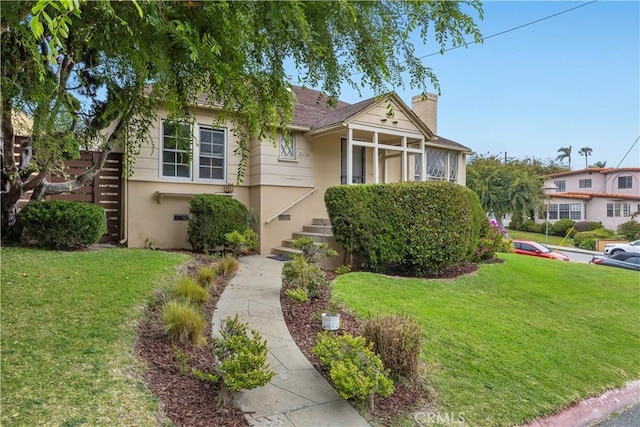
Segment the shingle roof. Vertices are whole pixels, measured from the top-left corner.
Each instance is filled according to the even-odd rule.
[[[454,149],[471,151],[471,149],[459,143],[449,139],[436,135],[436,137],[435,141],[429,141],[432,142],[437,142],[438,144],[439,145],[449,147]]]
[[[294,108],[294,114],[293,125],[307,127],[311,129],[315,127],[314,125],[328,114],[335,113],[346,107],[350,106],[350,104],[338,100],[335,106],[327,106],[328,96],[319,91],[298,86],[293,86],[293,90],[296,95],[297,103]]]

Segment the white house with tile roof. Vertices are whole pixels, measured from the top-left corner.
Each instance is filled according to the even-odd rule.
[[[600,221],[607,228],[614,230],[621,224],[630,220],[633,214],[640,211],[640,168],[588,168],[579,170],[551,174],[545,177],[544,187],[550,199],[549,208],[549,219],[551,223],[563,218],[567,218],[577,221]],[[640,221],[637,216],[635,221]]]

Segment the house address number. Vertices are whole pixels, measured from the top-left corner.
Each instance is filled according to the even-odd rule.
[[[307,151],[298,151],[297,156],[299,158],[308,158],[310,157],[310,153]]]

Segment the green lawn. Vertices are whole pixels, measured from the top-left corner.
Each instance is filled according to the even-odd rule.
[[[510,238],[515,239],[528,240],[537,242],[545,245],[545,234],[535,233],[508,229],[508,231]],[[560,245],[563,239],[563,237],[548,235],[548,244],[556,246]],[[566,247],[573,247],[573,238],[567,238],[562,245]]]
[[[565,263],[513,254],[500,254],[505,263],[482,265],[476,273],[452,280],[427,280],[394,278],[368,273],[354,273],[338,277],[332,291],[359,315],[365,317],[373,314],[408,313],[424,326],[423,358],[431,367],[440,412],[462,414],[470,425],[512,425],[554,412],[582,398],[594,395],[640,377],[640,275],[636,272],[576,263]]]
[[[18,248],[2,248],[0,252],[2,264],[1,275],[2,328],[1,345],[2,364],[0,393],[2,410],[0,425],[157,425],[157,403],[141,381],[136,378],[136,363],[131,353],[136,320],[160,283],[174,273],[173,267],[188,259],[185,255],[154,251],[120,249],[74,252],[57,252]]]

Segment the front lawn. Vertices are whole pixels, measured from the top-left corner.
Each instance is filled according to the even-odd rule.
[[[582,398],[594,395],[640,377],[640,275],[636,272],[591,265],[567,263],[510,254],[500,254],[505,263],[481,265],[476,273],[451,280],[428,280],[396,278],[368,273],[354,273],[338,277],[332,291],[361,317],[403,312],[415,318],[424,328],[423,360],[429,364],[440,412],[462,417],[471,425],[513,425],[552,413]]]
[[[6,247],[0,250],[2,264],[1,277],[2,326],[1,347],[2,360],[1,387],[1,425],[157,425],[158,405],[136,374],[136,364],[131,352],[137,318],[164,277],[173,274],[173,267],[188,259],[185,255],[143,250],[120,249],[74,252],[58,252]]]

